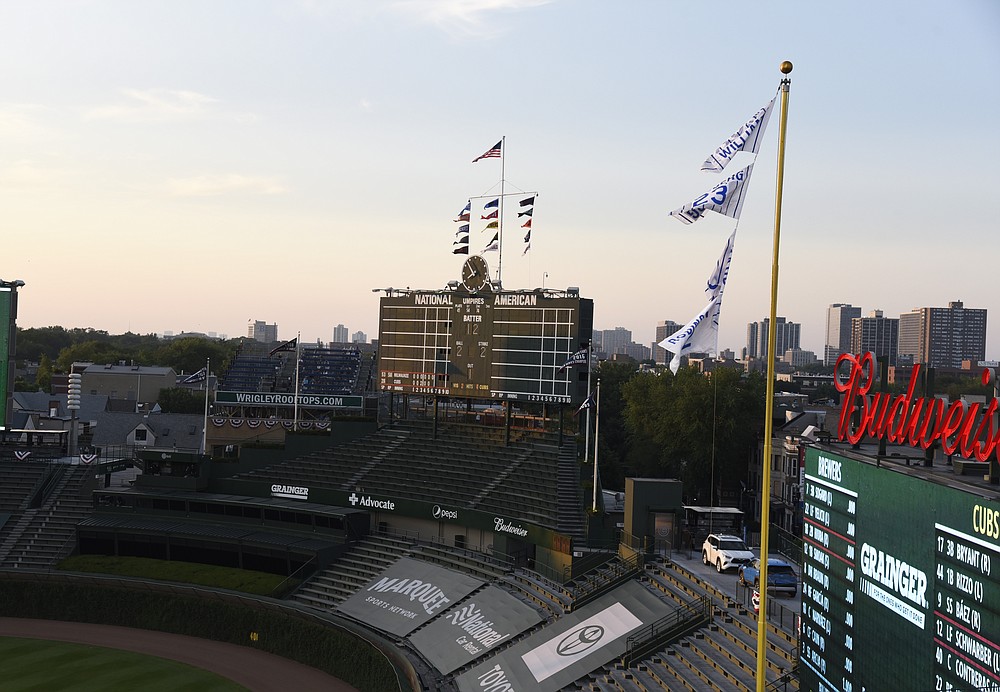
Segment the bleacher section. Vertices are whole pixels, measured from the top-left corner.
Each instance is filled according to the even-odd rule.
[[[560,454],[557,436],[532,433],[507,445],[502,444],[503,430],[483,431],[473,438],[463,426],[440,426],[435,440],[429,423],[410,421],[343,445],[242,474],[235,477],[284,483],[297,482],[311,487],[349,491],[363,487],[365,492],[423,501],[429,498],[461,508],[517,517],[551,529],[582,532],[584,526],[581,503],[561,502],[560,489],[567,485],[570,494],[579,494],[579,476],[573,464],[559,476]]]
[[[712,621],[629,665],[624,658],[594,671],[563,690],[646,692],[661,690],[717,691],[756,690],[756,616],[676,563],[653,562],[640,565],[631,575],[666,603],[686,610],[699,600],[710,604]],[[292,599],[309,607],[336,612],[338,604],[357,592],[401,556],[426,561],[482,579],[536,608],[544,620],[527,632],[493,651],[491,655],[561,618],[580,604],[580,586],[609,579],[609,574],[622,573],[615,558],[563,586],[534,573],[508,565],[490,555],[445,545],[412,540],[400,535],[372,534],[335,564],[300,587]],[[797,682],[791,674],[796,664],[795,633],[769,623],[766,659],[767,681],[777,689],[796,690]],[[424,690],[455,690],[453,678],[472,667],[470,663],[448,676],[425,681]],[[401,639],[396,644],[406,649],[407,643]]]
[[[364,353],[358,348],[326,348],[306,345],[298,350],[298,390],[300,394],[329,395],[363,394],[368,386],[373,366],[371,354]],[[295,351],[283,351],[270,356],[269,346],[252,340],[244,340],[239,346],[236,355],[227,372],[221,376],[220,390],[243,392],[268,392],[294,393],[296,385],[296,364]]]

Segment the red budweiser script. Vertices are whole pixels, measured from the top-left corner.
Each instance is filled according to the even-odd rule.
[[[994,453],[1000,462],[1000,429],[993,431],[993,418],[998,408],[998,400],[994,396],[983,411],[980,402],[967,405],[961,400],[947,404],[941,399],[929,397],[914,398],[914,389],[920,373],[920,365],[915,363],[907,393],[894,396],[881,392],[869,393],[875,381],[876,361],[871,352],[859,356],[845,353],[838,357],[835,370],[835,387],[843,394],[838,429],[839,439],[855,444],[868,436],[895,444],[927,448],[937,441],[946,455],[959,454],[963,457],[985,462]],[[993,373],[987,369],[982,376],[984,385],[990,382]],[[842,369],[842,363],[850,367],[849,371]],[[856,411],[860,418],[855,422]]]

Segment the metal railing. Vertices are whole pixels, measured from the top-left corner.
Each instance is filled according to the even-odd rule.
[[[653,652],[661,649],[691,632],[710,623],[713,617],[713,604],[710,596],[703,595],[677,607],[673,612],[651,624],[644,627],[628,637],[626,641],[627,649],[621,660],[624,667],[630,667]]]

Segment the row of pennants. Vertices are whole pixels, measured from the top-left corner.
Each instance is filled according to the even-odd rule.
[[[279,425],[287,430],[292,430],[296,425],[295,421],[287,420],[269,420],[234,418],[213,418],[212,420],[214,427],[224,427],[227,423],[234,428],[240,428],[245,424],[252,429],[256,429],[263,426],[266,429],[270,430]],[[298,429],[305,430],[315,429],[316,430],[324,430],[330,428],[330,421],[298,421],[297,424]]]
[[[79,456],[81,462],[85,464],[89,464],[98,459],[100,454],[94,453],[81,453]],[[19,461],[26,461],[32,455],[32,451],[28,450],[15,450],[14,453],[15,458]]]
[[[481,221],[487,221],[486,225],[481,229],[480,233],[490,230],[495,230],[494,235],[487,245],[483,248],[482,252],[499,251],[500,239],[499,232],[499,206],[500,198],[498,197],[485,203],[481,211],[477,210]],[[462,224],[455,233],[456,239],[453,243],[453,254],[469,254],[472,200],[470,199],[453,222]],[[524,248],[522,255],[527,253],[530,249],[530,245],[535,197],[531,195],[520,200],[518,218],[527,217],[520,227],[527,230],[523,238]]]

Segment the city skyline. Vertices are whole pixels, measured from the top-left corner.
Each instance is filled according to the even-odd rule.
[[[338,321],[376,338],[381,287],[437,289],[460,277],[463,257],[452,255],[456,216],[468,200],[499,195],[502,164],[505,193],[535,196],[530,253],[522,254],[524,230],[509,217],[503,255],[483,253],[495,272],[502,258],[504,288],[575,287],[594,302],[597,328],[627,327],[639,344],[649,345],[662,320],[684,324],[702,307],[704,283],[736,221],[712,212],[692,226],[668,216],[726,176],[698,170],[707,155],[776,94],[781,60],[792,60],[777,314],[802,325],[801,347],[823,358],[827,306],[840,301],[891,317],[960,300],[972,308],[1000,310],[1000,286],[979,263],[995,254],[995,222],[975,191],[988,186],[1000,146],[992,130],[1000,110],[1000,5],[983,0],[936,4],[846,2],[832,8],[779,0],[746,13],[739,4],[625,3],[612,12],[597,0],[323,1],[196,4],[54,1],[5,3],[0,15],[0,60],[19,69],[0,72],[0,214],[11,249],[0,263],[0,278],[21,280],[18,325],[88,327],[115,333],[195,332],[244,333],[247,319],[263,319],[308,342],[328,341]],[[725,174],[756,160],[739,224],[720,322],[719,349],[742,350],[747,325],[769,317],[778,113],[773,113],[757,158],[743,152]],[[1000,320],[988,324],[986,359],[1000,360]],[[483,251],[490,238],[478,225],[470,230],[472,255]],[[471,162],[502,139],[505,156]]]

